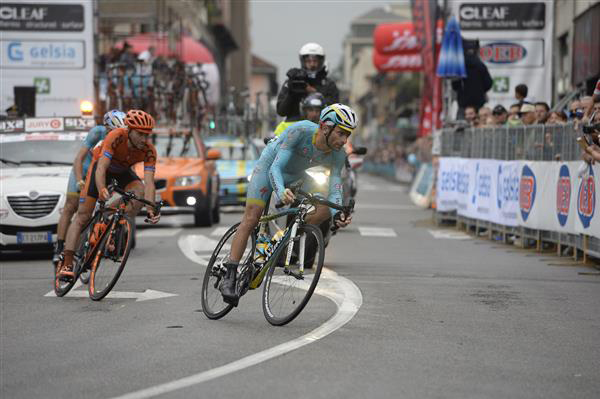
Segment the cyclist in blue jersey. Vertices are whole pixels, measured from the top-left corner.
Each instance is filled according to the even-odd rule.
[[[80,149],[75,158],[69,178],[67,189],[67,194],[64,208],[58,223],[57,232],[57,241],[54,251],[53,262],[55,266],[58,264],[60,255],[64,248],[65,237],[73,216],[77,210],[79,202],[80,192],[84,186],[88,168],[92,159],[92,149],[105,138],[108,133],[113,129],[125,127],[124,119],[127,115],[123,112],[115,109],[105,113],[103,120],[104,124],[93,127],[88,133]]]
[[[229,258],[225,264],[227,272],[221,288],[224,301],[237,305],[236,282],[236,274],[238,265],[251,232],[255,229],[272,191],[283,204],[291,204],[295,199],[295,194],[286,185],[306,177],[305,170],[313,166],[322,165],[330,168],[329,187],[329,201],[342,205],[342,187],[341,172],[345,163],[344,145],[357,125],[356,113],[349,107],[339,103],[328,106],[320,113],[319,124],[306,120],[290,126],[278,137],[270,141],[262,153],[253,172],[248,189],[245,211],[243,218],[233,238]],[[330,216],[329,207],[319,206],[315,212],[306,219],[309,224],[319,224]],[[343,214],[331,209],[331,213],[335,215],[336,224],[340,227],[346,227],[351,221],[351,217],[344,218]]]

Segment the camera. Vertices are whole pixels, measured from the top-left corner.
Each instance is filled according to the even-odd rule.
[[[298,68],[291,68],[287,73],[288,78],[289,78],[288,82],[288,86],[292,92],[305,93],[308,79],[308,75],[306,71],[302,69]]]

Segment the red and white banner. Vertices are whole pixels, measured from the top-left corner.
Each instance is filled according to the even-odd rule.
[[[373,34],[375,50],[381,54],[413,54],[421,52],[421,45],[415,32],[414,26],[412,22],[402,22],[404,23],[381,24],[377,26]],[[437,24],[436,29],[436,45],[441,45],[443,33],[442,27],[443,25],[441,19]]]
[[[373,62],[378,71],[382,72],[395,71],[423,71],[423,62],[420,53],[410,54],[395,54],[391,55],[381,54],[375,50],[373,53]]]

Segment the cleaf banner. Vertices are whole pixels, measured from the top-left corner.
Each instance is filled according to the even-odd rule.
[[[528,86],[530,100],[551,103],[552,97],[552,55],[554,7],[545,0],[533,0],[529,2],[503,1],[487,2],[475,0],[456,0],[451,2],[452,12],[458,17],[463,37],[467,39],[478,39],[480,44],[480,57],[487,67],[494,82],[493,88],[487,92],[489,107],[501,104],[507,108],[515,102],[514,91],[516,86],[523,83]]]

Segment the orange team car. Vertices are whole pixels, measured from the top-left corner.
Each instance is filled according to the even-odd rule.
[[[152,135],[152,142],[156,148],[158,157],[156,166],[155,181],[157,201],[162,200],[167,203],[161,210],[162,215],[175,214],[193,214],[195,226],[208,227],[220,221],[219,190],[219,176],[214,162],[221,157],[219,150],[211,149],[207,151],[205,146],[199,135],[190,131],[176,132],[170,129],[155,128]],[[143,166],[140,162],[135,168],[137,175],[143,177]]]

